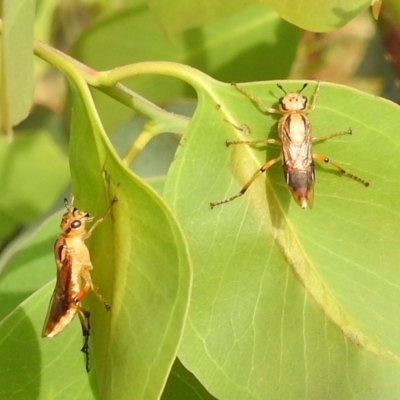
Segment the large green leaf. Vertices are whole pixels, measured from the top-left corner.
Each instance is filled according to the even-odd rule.
[[[352,1],[342,0],[329,0],[325,1],[313,0],[308,0],[300,2],[272,0],[261,0],[261,2],[278,13],[281,17],[294,24],[304,29],[316,32],[325,32],[334,30],[343,26],[359,14],[367,9],[371,4],[371,0],[356,0]]]
[[[34,79],[33,64],[33,32],[35,9],[35,2],[28,0],[23,1],[3,0],[1,5],[2,17],[4,21],[4,26],[0,20],[0,32],[3,32],[1,37],[0,72],[0,129],[1,131],[10,133],[12,127],[26,118],[32,105]]]
[[[100,21],[89,28],[78,40],[72,53],[75,57],[94,68],[101,70],[143,61],[161,60],[180,62],[197,68],[220,80],[230,82],[232,81],[285,78],[289,72],[296,53],[300,32],[297,28],[283,21],[279,16],[260,5],[255,5],[241,12],[212,22],[200,28],[191,30],[172,40],[168,40],[152,18],[146,7],[137,7],[124,10]],[[155,102],[163,102],[189,95],[195,96],[182,81],[160,76],[140,76],[123,81],[131,88]],[[106,129],[112,129],[133,112],[122,107],[100,93],[95,93],[95,100]],[[126,40],[127,37],[140,38],[140,40]],[[184,14],[180,13],[180,19],[187,19]]]
[[[73,189],[81,199],[99,210],[99,199],[116,196],[119,200],[112,213],[115,224],[112,237],[103,236],[103,244],[93,256],[93,262],[99,267],[96,281],[112,304],[109,323],[102,327],[94,321],[93,326],[94,355],[98,368],[98,379],[101,398],[124,398],[129,391],[133,391],[138,398],[151,399],[159,396],[175,356],[185,318],[190,287],[190,273],[186,248],[179,229],[168,211],[156,194],[124,168],[106,141],[87,91],[85,103],[81,102],[81,94],[74,90],[74,107],[70,148]],[[88,156],[86,148],[96,150]],[[103,210],[107,204],[103,202]]]
[[[89,294],[88,301],[92,312],[91,359],[90,363],[92,370],[89,381],[79,349],[82,344],[81,332],[76,321],[55,339],[41,339],[40,334],[54,282],[36,292],[17,307],[0,322],[0,350],[3,367],[8,366],[8,373],[1,376],[6,380],[13,376],[13,385],[1,384],[2,398],[29,397],[33,392],[35,398],[69,399],[74,396],[81,398],[121,399],[128,393],[135,393],[135,399],[157,399],[161,394],[177,351],[187,311],[191,284],[190,268],[186,246],[180,230],[171,214],[156,193],[124,167],[116,156],[103,131],[86,86],[80,82],[79,90],[73,85],[73,112],[70,147],[70,159],[73,189],[76,198],[75,205],[89,212],[97,218],[101,216],[114,196],[119,200],[113,207],[112,212],[94,233],[89,242],[94,269],[93,279],[99,290],[112,305],[109,313]],[[24,270],[33,265],[32,260],[43,256],[43,245],[31,246],[31,259],[25,259]],[[10,287],[16,287],[16,278],[22,276],[20,271],[7,271],[7,265],[4,272]],[[41,283],[39,279],[26,286],[28,291]],[[46,267],[55,274],[54,260]],[[51,254],[52,246],[48,244],[47,254]],[[23,267],[14,263],[14,269]],[[23,290],[15,295],[25,295]],[[44,244],[39,238],[37,243]],[[31,270],[26,274],[36,273]]]
[[[343,176],[327,165],[317,165],[314,207],[312,211],[300,209],[292,199],[284,182],[281,167],[276,165],[254,183],[243,197],[210,211],[209,204],[237,193],[245,182],[266,160],[278,156],[280,150],[271,146],[256,148],[244,145],[225,147],[225,139],[259,139],[277,136],[277,117],[263,114],[250,100],[228,85],[204,79],[203,90],[199,90],[199,105],[166,182],[165,196],[179,218],[188,239],[194,266],[194,283],[189,320],[179,354],[184,365],[195,374],[209,392],[219,399],[305,398],[310,399],[396,399],[400,393],[400,343],[397,339],[400,328],[400,276],[396,262],[400,258],[398,198],[400,138],[396,133],[400,126],[400,110],[396,104],[341,86],[322,84],[316,110],[309,114],[315,136],[353,128],[353,135],[335,138],[315,146],[315,151],[330,157],[349,171],[371,182],[369,189]],[[269,106],[275,105],[282,93],[273,82],[241,85]],[[284,83],[285,90],[299,90],[303,82]],[[235,129],[232,125],[249,125],[251,134]],[[305,92],[310,97],[315,86],[313,82]]]
[[[327,0],[323,1],[317,0],[294,1],[288,0],[232,0],[228,3],[224,0],[204,1],[198,2],[194,5],[190,0],[177,0],[172,3],[167,2],[163,0],[148,0],[151,9],[153,14],[161,24],[164,30],[171,35],[175,35],[190,28],[197,27],[214,19],[228,15],[237,11],[251,4],[257,4],[262,3],[279,14],[283,18],[295,25],[307,30],[318,32],[330,31],[339,28],[348,22],[371,5],[371,0],[357,0],[353,1],[341,0]],[[184,14],[187,18],[182,18]]]

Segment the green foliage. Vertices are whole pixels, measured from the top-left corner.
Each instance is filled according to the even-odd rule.
[[[102,274],[93,274],[106,297],[112,299],[111,319],[99,318],[93,326],[93,332],[98,331],[99,335],[93,334],[93,346],[98,375],[99,389],[101,398],[121,398],[133,388],[138,398],[157,398],[161,393],[165,378],[175,357],[187,311],[191,284],[190,263],[185,242],[176,221],[159,197],[146,185],[124,168],[110,145],[95,113],[88,89],[73,88],[73,101],[74,105],[71,128],[70,150],[73,191],[80,201],[99,211],[99,199],[118,197],[118,201],[112,211],[114,228],[101,238],[97,236],[97,247],[102,250],[93,255],[93,262]],[[81,150],[89,148],[95,150],[85,155]],[[102,209],[106,208],[108,204],[103,204]]]
[[[34,14],[35,10],[34,3],[28,0],[16,2],[12,0],[3,0],[1,6],[1,14],[5,21],[3,32],[3,38],[1,46],[0,61],[1,80],[0,81],[0,130],[2,133],[7,132],[10,136],[12,127],[20,122],[27,117],[31,106],[34,86],[33,73],[33,45],[32,41],[33,33]]]
[[[312,0],[307,0],[299,2],[276,0],[230,0],[228,4],[225,0],[216,0],[212,2],[199,2],[194,5],[190,0],[178,0],[171,3],[161,0],[149,0],[150,9],[155,17],[161,24],[164,30],[171,36],[189,29],[200,26],[217,18],[232,14],[253,4],[262,4],[273,10],[286,20],[304,29],[317,32],[324,32],[336,29],[344,25],[361,12],[367,9],[371,4],[371,0],[358,0],[350,2],[346,0],[330,0],[326,1]],[[183,9],[187,18],[182,18],[182,11]]]
[[[26,130],[18,133],[11,143],[6,137],[0,137],[0,178],[2,190],[2,195],[0,199],[0,213],[2,222],[0,226],[0,240],[5,239],[16,227],[20,227],[26,224],[49,208],[55,198],[68,182],[68,160],[47,130]]]
[[[337,85],[322,85],[317,108],[310,116],[315,136],[352,128],[354,135],[332,139],[315,146],[315,151],[330,157],[351,172],[373,182],[368,188],[342,176],[327,166],[317,166],[315,205],[311,212],[302,210],[293,202],[284,182],[281,166],[277,165],[252,185],[244,197],[210,211],[207,203],[234,195],[264,161],[280,154],[273,146],[259,149],[239,145],[225,148],[224,140],[250,140],[232,125],[248,124],[253,140],[276,136],[276,117],[263,115],[257,107],[232,87],[214,83],[203,95],[185,137],[185,147],[180,149],[169,173],[164,194],[172,206],[186,234],[194,266],[194,283],[189,321],[179,353],[181,360],[218,399],[260,399],[266,392],[273,398],[291,398],[308,392],[311,398],[351,398],[351,392],[357,393],[356,398],[394,398],[398,390],[399,346],[396,339],[399,323],[398,306],[400,299],[398,271],[392,261],[400,257],[396,232],[400,222],[397,211],[396,180],[399,172],[395,160],[400,144],[391,132],[399,117],[399,108],[392,103]],[[274,82],[245,85],[246,90],[258,96],[268,105],[273,105],[281,94]],[[285,90],[300,89],[302,82],[286,83]],[[387,155],[386,162],[375,162],[378,153]],[[381,384],[367,385],[380,375]],[[350,380],[349,385],[337,386],[338,381]],[[306,90],[312,93],[314,84]],[[195,176],[196,186],[190,185]]]
[[[371,0],[358,0],[350,2],[346,0],[331,0],[322,2],[318,0],[308,0],[300,2],[269,0],[261,0],[261,3],[269,7],[280,15],[286,20],[299,26],[304,29],[317,32],[327,32],[339,28],[343,26],[371,5]]]
[[[72,54],[78,59],[83,59],[89,65],[99,70],[109,69],[137,62],[148,61],[171,61],[183,63],[199,69],[222,81],[230,82],[237,81],[275,79],[286,77],[291,67],[296,51],[300,33],[298,29],[282,20],[279,16],[262,6],[254,5],[240,13],[216,20],[209,24],[189,31],[176,38],[173,42],[164,36],[160,28],[152,19],[147,9],[142,6],[133,7],[111,15],[88,29],[79,39],[73,47]],[[127,79],[123,82],[139,93],[156,102],[163,102],[185,96],[194,97],[194,91],[189,89],[185,82],[160,75],[152,77],[144,76]],[[96,92],[94,97],[104,125],[108,129],[114,129],[116,124],[130,115],[131,111],[120,107],[115,101]],[[148,38],[148,40],[135,40],[121,41],[124,37],[135,38]],[[107,45],[107,52],[97,51]]]
[[[24,130],[17,127],[14,142],[0,140],[0,186],[5,190],[0,201],[1,243],[10,242],[0,255],[0,399],[109,399],[162,400],[355,399],[399,398],[400,348],[397,338],[399,333],[400,275],[395,261],[400,257],[398,230],[400,219],[397,210],[400,142],[397,134],[400,111],[396,104],[341,85],[322,82],[316,108],[309,116],[315,137],[352,128],[353,135],[340,136],[314,145],[314,152],[328,157],[351,173],[372,183],[368,188],[342,175],[328,164],[317,164],[314,209],[303,210],[293,201],[285,183],[279,162],[254,182],[244,196],[211,210],[208,203],[235,195],[261,165],[280,154],[278,146],[244,145],[225,146],[225,140],[258,140],[277,137],[278,115],[263,114],[259,107],[226,82],[268,79],[278,80],[238,84],[269,107],[276,107],[282,92],[275,84],[282,83],[286,91],[298,91],[305,81],[283,81],[292,66],[300,32],[280,17],[315,30],[333,29],[367,6],[365,2],[318,2],[306,2],[293,4],[270,2],[280,16],[258,4],[235,12],[251,2],[240,0],[225,8],[226,2],[202,3],[184,13],[164,2],[149,1],[151,12],[170,35],[167,40],[141,1],[131,1],[121,12],[98,2],[107,12],[78,38],[71,53],[85,65],[43,43],[35,42],[35,55],[61,71],[69,83],[68,121],[70,125],[70,138],[63,137],[62,117],[39,118],[35,109]],[[41,339],[42,326],[54,284],[55,268],[52,248],[62,214],[60,193],[74,192],[76,206],[99,219],[115,196],[118,200],[110,213],[88,241],[93,266],[93,281],[112,306],[108,312],[91,293],[82,302],[91,309],[90,374],[85,373],[80,326],[75,320],[56,339]],[[302,94],[310,98],[317,82],[312,81]],[[68,138],[69,175],[62,147]],[[183,97],[192,99],[189,106],[171,102]],[[171,103],[161,109],[149,101]],[[142,115],[141,119],[127,120],[134,112]],[[26,73],[25,65],[13,72]],[[184,116],[196,107],[192,118]],[[72,189],[65,188],[70,175]],[[142,179],[131,172],[136,167]],[[46,12],[55,8],[51,1]],[[18,235],[19,226],[27,227]],[[50,32],[45,25],[39,31]]]

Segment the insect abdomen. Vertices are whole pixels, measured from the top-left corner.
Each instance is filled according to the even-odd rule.
[[[284,173],[287,185],[294,199],[298,205],[302,208],[312,208],[313,202],[314,171],[314,166],[310,165],[307,169],[303,170],[294,169],[290,169],[286,166],[284,166]]]

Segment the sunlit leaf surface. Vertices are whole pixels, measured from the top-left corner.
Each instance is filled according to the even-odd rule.
[[[53,339],[41,339],[40,334],[54,282],[37,291],[0,322],[0,336],[1,370],[5,372],[0,376],[2,398],[50,398],[65,399],[78,398],[125,399],[128,393],[135,393],[135,399],[159,399],[177,352],[187,311],[191,282],[190,266],[186,246],[179,227],[169,211],[156,193],[122,166],[104,134],[92,106],[89,93],[75,90],[72,95],[74,101],[70,148],[72,180],[76,207],[88,211],[96,218],[101,217],[113,197],[119,198],[111,213],[88,240],[94,267],[92,276],[101,293],[112,305],[108,313],[90,293],[84,303],[91,308],[91,373],[87,375],[81,353],[82,339],[78,321],[73,321],[61,335]],[[43,246],[32,246],[30,255],[33,260],[42,255]],[[26,269],[31,260],[26,258],[25,263],[9,267]],[[7,265],[3,273],[18,277],[18,271],[7,271]],[[46,267],[55,274],[55,266],[52,260]],[[47,255],[52,253],[52,244],[48,244]],[[9,285],[16,287],[16,282],[10,278]],[[14,384],[6,385],[12,375]],[[39,233],[44,235],[48,230],[39,229]],[[27,291],[39,284],[33,282]],[[66,376],[70,381],[66,385]]]
[[[316,110],[309,115],[314,136],[353,128],[353,135],[335,138],[315,146],[315,152],[329,156],[347,170],[371,182],[369,189],[341,175],[328,165],[317,165],[314,209],[303,210],[290,198],[279,163],[253,184],[244,196],[210,211],[209,204],[237,193],[245,182],[266,160],[277,156],[280,150],[272,146],[255,148],[243,145],[225,147],[226,139],[258,139],[277,136],[277,116],[265,115],[248,99],[232,87],[214,82],[207,82],[195,115],[168,177],[165,195],[179,218],[187,235],[194,264],[194,287],[189,321],[179,355],[184,364],[214,396],[223,399],[260,399],[266,397],[292,399],[383,398],[394,399],[399,396],[400,314],[400,275],[397,263],[400,253],[398,231],[400,216],[398,211],[399,147],[400,110],[397,105],[348,88],[329,84],[322,84]],[[246,89],[260,98],[268,106],[276,105],[282,93],[273,82],[244,85]],[[303,82],[283,83],[287,91],[300,89]],[[313,81],[305,91],[309,97],[316,85]],[[246,123],[251,133],[236,129]]]

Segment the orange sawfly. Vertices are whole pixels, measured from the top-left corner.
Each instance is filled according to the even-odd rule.
[[[54,337],[63,331],[77,314],[81,324],[84,344],[81,350],[86,356],[86,369],[89,370],[89,348],[88,344],[90,333],[90,311],[81,306],[80,302],[91,289],[108,310],[110,306],[98,291],[91,278],[91,271],[93,267],[85,240],[89,238],[95,229],[109,213],[113,204],[117,201],[116,197],[110,204],[103,217],[97,220],[87,232],[86,224],[94,220],[88,213],[77,209],[73,204],[73,196],[69,203],[67,199],[63,200],[68,211],[62,217],[60,226],[63,232],[56,240],[54,246],[54,253],[57,269],[56,285],[49,306],[41,337]]]

